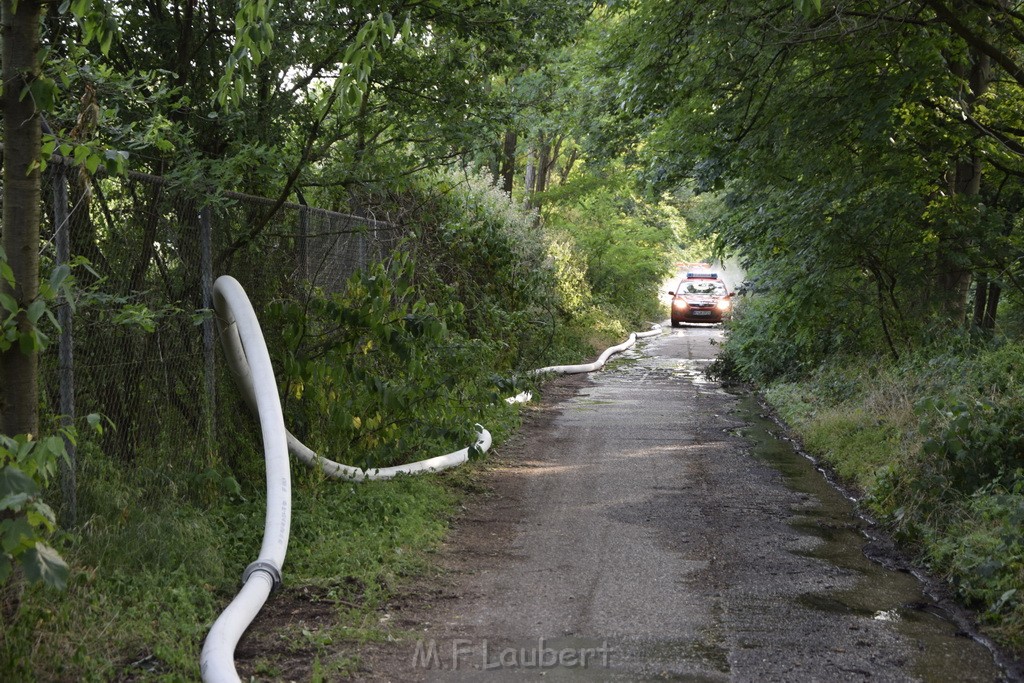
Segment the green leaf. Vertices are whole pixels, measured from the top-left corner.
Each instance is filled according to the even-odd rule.
[[[0,497],[5,497],[18,494],[37,495],[39,492],[39,488],[36,482],[18,467],[14,465],[8,465],[0,469]]]
[[[71,0],[70,7],[73,14],[78,18],[84,18],[89,9],[91,4],[91,0]]]
[[[44,469],[50,472],[55,472],[56,463],[60,460],[67,457],[67,449],[65,441],[62,436],[52,435],[40,441],[37,446],[34,454],[37,460],[41,465],[45,465]]]
[[[52,110],[56,99],[57,89],[56,82],[51,78],[44,76],[40,76],[29,84],[28,88],[31,94],[37,108],[42,111],[47,112]]]
[[[12,519],[6,519],[0,523],[1,534],[0,541],[4,552],[10,553],[16,557],[29,548],[36,540],[38,536],[24,515],[19,515]]]
[[[47,318],[51,324],[56,330],[61,331],[62,327],[52,311],[48,307],[45,311]]]
[[[46,302],[42,300],[34,300],[29,306],[26,312],[26,316],[29,322],[33,325],[37,324],[40,318],[44,313],[46,309]]]
[[[40,582],[60,590],[65,590],[70,571],[68,566],[58,553],[52,548],[38,541],[34,547],[23,553],[20,559],[26,577],[33,582]]]
[[[31,500],[33,496],[24,492],[6,495],[0,498],[0,511],[11,510],[17,512],[22,510],[27,502]]]
[[[48,342],[48,337],[40,332],[37,328],[32,328],[29,332],[20,334],[18,338],[20,351],[24,354],[36,353],[45,349]]]
[[[54,291],[58,290],[60,287],[66,280],[70,274],[70,267],[64,263],[54,268],[49,277],[49,283]]]
[[[103,432],[103,420],[101,415],[97,413],[91,413],[86,416],[86,420],[88,424],[97,434],[102,436]]]
[[[15,314],[20,310],[15,299],[11,295],[4,293],[0,293],[0,306],[11,314]]]
[[[111,48],[113,39],[116,35],[118,26],[115,20],[112,17],[107,19],[101,36],[100,45],[101,53],[107,55]]]
[[[27,519],[32,526],[36,528],[42,528],[48,531],[52,531],[56,526],[56,516],[52,509],[46,504],[37,500],[26,512]]]
[[[13,272],[13,270],[7,262],[0,255],[0,276],[5,281],[13,288],[15,284],[15,278]]]
[[[809,19],[815,16],[820,15],[821,11],[821,0],[795,0],[795,8],[802,13],[804,17]]]

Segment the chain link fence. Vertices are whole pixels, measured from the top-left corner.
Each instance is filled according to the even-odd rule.
[[[43,178],[43,268],[71,263],[75,274],[75,301],[57,306],[62,330],[57,352],[44,354],[41,378],[47,414],[60,415],[65,423],[87,414],[102,414],[106,427],[98,440],[89,439],[107,458],[128,465],[142,462],[171,461],[198,473],[211,468],[217,456],[231,460],[231,454],[217,454],[219,424],[230,430],[238,422],[239,403],[230,377],[217,361],[211,290],[216,275],[230,274],[243,283],[259,315],[274,298],[307,296],[313,287],[329,292],[341,291],[351,274],[387,256],[397,247],[402,231],[392,223],[234,192],[207,195],[164,178],[136,173],[121,177],[90,178],[71,165],[55,158]],[[73,504],[74,466],[65,476],[65,504]]]

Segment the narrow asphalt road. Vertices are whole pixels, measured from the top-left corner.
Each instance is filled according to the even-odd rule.
[[[881,568],[863,557],[862,521],[810,465],[761,432],[755,404],[704,379],[702,371],[715,354],[719,328],[685,328],[642,343],[603,372],[555,383],[564,396],[528,423],[518,446],[490,476],[491,494],[471,503],[442,555],[441,588],[395,615],[410,636],[368,657],[366,677],[377,680],[559,680],[816,681],[999,680],[989,652],[964,636],[934,611],[911,576]]]

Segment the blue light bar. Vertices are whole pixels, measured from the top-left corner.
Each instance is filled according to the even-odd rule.
[[[718,273],[687,273],[686,276],[687,279],[718,279]]]

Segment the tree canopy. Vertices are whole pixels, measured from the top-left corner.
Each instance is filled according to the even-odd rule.
[[[1017,220],[1021,174],[1019,103],[1022,94],[1018,59],[1021,18],[1011,6],[985,2],[870,2],[796,3],[781,0],[751,3],[622,3],[612,28],[605,66],[621,72],[618,119],[647,122],[640,128],[624,125],[616,143],[638,149],[647,186],[658,189],[687,183],[699,192],[717,193],[731,210],[709,229],[724,247],[742,252],[752,268],[754,287],[775,292],[787,312],[789,337],[815,339],[819,351],[835,348],[838,338],[882,341],[897,356],[932,325],[993,327],[1000,295],[1007,287],[1020,294]]]

